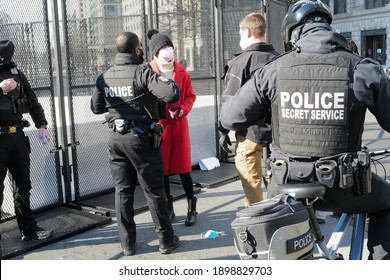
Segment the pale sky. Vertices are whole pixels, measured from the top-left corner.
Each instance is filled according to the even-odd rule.
[[[13,23],[20,23],[29,22],[42,21],[43,19],[42,4],[42,0],[0,0],[0,9],[8,14],[11,18]]]
[[[11,18],[13,23],[37,22],[43,21],[43,11],[42,6],[44,0],[0,0],[0,10],[6,12]],[[74,10],[77,10],[78,1],[74,0],[67,3],[67,7],[70,11],[72,9],[72,5]],[[56,0],[47,0],[48,6],[48,10],[49,22],[51,19],[52,10],[51,5],[52,1],[58,1]],[[60,19],[61,17],[61,13],[59,13]]]

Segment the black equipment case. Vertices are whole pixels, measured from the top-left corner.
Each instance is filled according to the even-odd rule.
[[[273,198],[261,201],[241,210],[237,211],[236,218],[231,225],[233,232],[235,246],[239,255],[242,260],[254,259],[269,260],[290,260],[303,259],[311,255],[314,245],[314,239],[309,222],[309,215],[307,210],[303,204],[287,194],[281,194]]]

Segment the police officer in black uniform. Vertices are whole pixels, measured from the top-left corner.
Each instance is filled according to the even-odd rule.
[[[299,1],[290,7],[282,25],[285,44],[287,52],[257,71],[252,79],[224,104],[221,111],[221,124],[227,129],[236,130],[245,128],[264,116],[271,108],[273,138],[271,153],[272,159],[283,159],[273,171],[268,193],[271,197],[278,193],[278,184],[288,182],[320,180],[312,165],[326,158],[338,164],[334,170],[343,180],[333,180],[322,199],[318,199],[314,207],[319,210],[358,213],[368,213],[370,219],[368,234],[369,259],[390,259],[390,185],[374,173],[370,181],[369,168],[359,163],[358,173],[354,168],[352,177],[357,174],[360,180],[351,180],[350,155],[361,154],[362,136],[366,110],[370,111],[384,130],[390,132],[390,80],[385,74],[380,64],[369,58],[364,59],[348,51],[346,39],[331,29],[332,15],[329,7],[321,2]]]
[[[13,42],[8,40],[0,40],[0,150],[0,206],[3,202],[4,182],[8,169],[15,183],[15,188],[13,192],[16,219],[21,233],[21,237],[22,241],[42,239],[47,239],[52,235],[52,231],[43,229],[38,226],[33,212],[30,207],[30,192],[31,188],[30,173],[30,147],[28,139],[23,132],[23,128],[29,125],[23,118],[23,113],[30,113],[35,125],[39,130],[39,136],[41,139],[45,138],[45,144],[50,140],[50,136],[46,129],[48,123],[45,117],[43,109],[29,83],[26,77],[23,73],[12,60],[15,48]]]
[[[133,205],[135,188],[138,181],[143,189],[152,218],[155,224],[157,234],[159,241],[159,251],[163,254],[168,254],[179,245],[179,239],[174,233],[168,214],[166,199],[163,193],[163,162],[160,145],[162,130],[156,123],[165,113],[160,112],[165,103],[174,103],[180,98],[180,90],[176,83],[157,74],[147,65],[143,63],[143,55],[142,46],[137,35],[131,32],[124,32],[117,37],[115,42],[118,52],[115,58],[115,65],[97,78],[95,91],[91,100],[91,110],[96,114],[108,113],[106,119],[110,132],[109,142],[110,166],[115,188],[115,202],[120,239],[124,255],[135,255],[136,231]]]

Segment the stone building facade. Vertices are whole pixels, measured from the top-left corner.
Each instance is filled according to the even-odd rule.
[[[380,62],[382,65],[386,66],[390,64],[390,0],[330,0],[328,1],[322,1],[328,4],[334,14],[334,18],[332,26],[334,30],[355,41],[355,42],[358,47],[360,55],[364,57],[370,57]]]

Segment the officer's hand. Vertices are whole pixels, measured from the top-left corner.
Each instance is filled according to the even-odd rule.
[[[227,153],[232,153],[232,152],[228,147],[230,144],[231,146],[231,141],[229,135],[222,132],[219,132],[219,144],[223,150]]]

